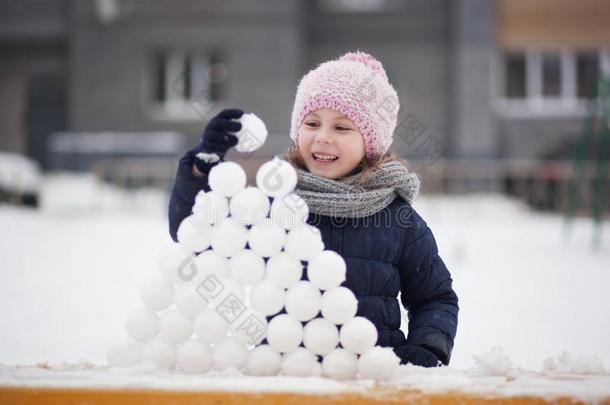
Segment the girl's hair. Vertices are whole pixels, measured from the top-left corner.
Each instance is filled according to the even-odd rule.
[[[352,172],[348,173],[345,177],[362,172],[361,180],[360,181],[361,185],[365,185],[373,171],[379,168],[383,164],[390,161],[399,161],[408,168],[408,162],[389,150],[386,154],[373,158],[369,158],[365,156]],[[295,167],[307,171],[307,169],[298,147],[298,144],[292,144],[289,148],[284,158]]]

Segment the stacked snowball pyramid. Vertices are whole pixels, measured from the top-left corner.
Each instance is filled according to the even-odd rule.
[[[196,374],[233,368],[253,376],[323,376],[339,380],[352,380],[356,378],[390,380],[398,368],[399,360],[391,348],[376,347],[377,329],[368,319],[356,316],[358,303],[352,291],[342,285],[346,276],[346,264],[338,253],[325,249],[319,229],[305,223],[309,212],[306,202],[293,191],[297,182],[297,174],[288,162],[277,157],[261,166],[256,175],[256,187],[246,187],[246,172],[235,162],[221,162],[212,169],[208,178],[211,192],[199,191],[191,215],[183,220],[177,232],[178,243],[159,260],[160,272],[140,288],[141,305],[128,314],[125,327],[130,339],[128,343],[108,347],[108,359],[110,366],[123,367],[146,365],[156,370]]]

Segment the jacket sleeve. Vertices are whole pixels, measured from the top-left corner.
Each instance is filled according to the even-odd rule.
[[[414,231],[408,230],[399,265],[401,284],[401,300],[409,314],[408,334],[406,344],[396,349],[403,362],[407,362],[428,367],[434,367],[438,365],[438,361],[445,365],[449,364],[457,327],[458,305],[458,298],[452,287],[452,278],[443,261],[438,254],[437,244],[431,230],[420,216],[414,210],[411,223]]]
[[[169,228],[169,232],[173,240],[177,242],[177,231],[179,226],[183,219],[190,215],[197,193],[202,190],[209,191],[207,175],[200,177],[193,176],[192,167],[196,152],[190,149],[179,161],[175,182],[171,194],[168,208]]]

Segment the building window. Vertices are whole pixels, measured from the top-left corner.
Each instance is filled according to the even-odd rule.
[[[505,56],[506,76],[506,82],[505,94],[507,98],[525,98],[526,94],[526,63],[525,54],[521,53],[510,53]]]
[[[542,55],[542,95],[546,98],[556,98],[562,96],[561,81],[561,58],[559,53],[546,53]]]
[[[200,118],[217,103],[220,97],[222,82],[226,79],[227,73],[226,68],[214,53],[178,52],[158,52],[151,59],[150,102],[153,115],[158,118],[181,119],[196,119]]]
[[[602,73],[610,77],[610,50],[592,50],[588,51],[564,49],[546,50],[510,50],[501,54],[497,64],[498,72],[495,88],[499,90],[499,96],[495,102],[496,109],[501,115],[516,116],[529,116],[552,115],[561,116],[586,114],[586,100],[598,95],[598,83]]]
[[[589,98],[597,96],[599,74],[600,66],[598,53],[589,51],[590,52],[580,52],[576,53],[576,58],[577,94],[579,98]]]

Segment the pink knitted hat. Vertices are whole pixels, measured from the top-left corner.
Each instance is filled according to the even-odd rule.
[[[290,138],[298,144],[298,129],[307,114],[320,108],[333,109],[349,118],[359,128],[364,140],[366,157],[376,157],[385,153],[391,145],[399,108],[399,101],[396,91],[389,82],[382,64],[372,56],[363,52],[357,51],[344,54],[338,59],[325,62],[307,73],[301,80],[297,89],[291,120]]]

